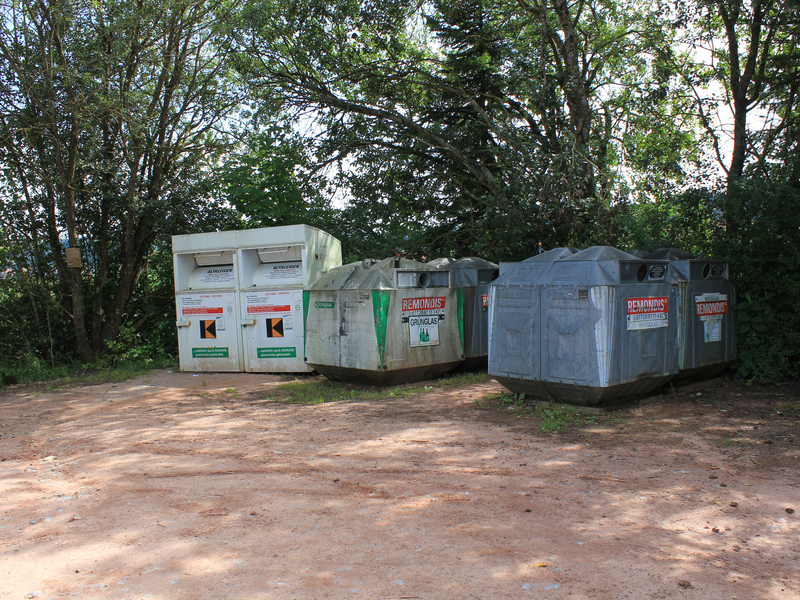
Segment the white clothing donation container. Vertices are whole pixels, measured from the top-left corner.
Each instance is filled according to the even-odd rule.
[[[241,316],[244,365],[244,370],[250,372],[308,372],[312,370],[304,360],[305,331],[304,326],[304,313],[307,309],[303,291],[323,273],[342,264],[340,240],[321,230],[307,225],[287,226],[237,231],[238,259],[240,267],[239,307]]]
[[[229,231],[172,236],[180,367],[181,371],[241,371],[242,367],[238,317],[238,272],[236,242],[236,232]]]

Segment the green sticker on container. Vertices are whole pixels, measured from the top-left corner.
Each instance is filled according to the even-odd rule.
[[[319,301],[315,302],[315,308],[320,309],[333,309],[334,307],[334,302],[322,301]]]
[[[229,358],[229,349],[226,347],[206,347],[204,348],[192,348],[192,358]]]
[[[462,358],[465,353],[464,332],[464,289],[461,288],[456,289],[457,307],[457,311],[458,327],[462,352]]]
[[[307,289],[302,292],[303,300],[303,307],[302,305],[303,313],[303,353],[304,359],[306,356],[306,338],[307,324],[308,312],[310,304],[310,293]]]
[[[380,361],[380,366],[383,367],[385,363],[386,331],[388,323],[388,311],[392,293],[392,290],[372,290],[372,298],[374,321]]]
[[[296,347],[273,347],[271,348],[257,348],[257,358],[261,359],[264,358],[296,358]]]

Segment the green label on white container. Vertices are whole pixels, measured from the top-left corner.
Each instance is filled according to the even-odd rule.
[[[229,349],[226,347],[205,347],[203,348],[192,348],[192,358],[229,358]]]
[[[297,355],[295,347],[274,347],[270,348],[257,348],[257,356],[259,359],[264,358],[296,358]]]

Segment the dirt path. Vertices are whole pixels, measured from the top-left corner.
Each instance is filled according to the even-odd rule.
[[[171,599],[595,599],[648,598],[790,600],[800,599],[800,525],[800,471],[800,392],[798,387],[752,388],[730,383],[667,398],[606,416],[574,420],[566,432],[546,433],[531,408],[480,399],[502,390],[495,382],[457,388],[431,384],[407,395],[370,401],[346,401],[310,406],[266,401],[285,380],[273,375],[158,373],[131,381],[51,391],[24,386],[0,391],[0,598]]]

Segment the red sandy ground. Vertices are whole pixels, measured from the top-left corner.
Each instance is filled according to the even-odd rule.
[[[460,388],[430,382],[407,395],[309,406],[275,401],[285,377],[248,374],[193,374],[159,371],[124,383],[77,386],[54,390],[28,386],[0,389],[0,598],[157,599],[614,599],[631,598],[793,600],[800,598],[800,538],[800,468],[800,386],[754,387],[728,382],[659,399],[605,416],[574,419],[567,430],[548,434],[534,410],[484,398],[502,390],[494,381]]]

